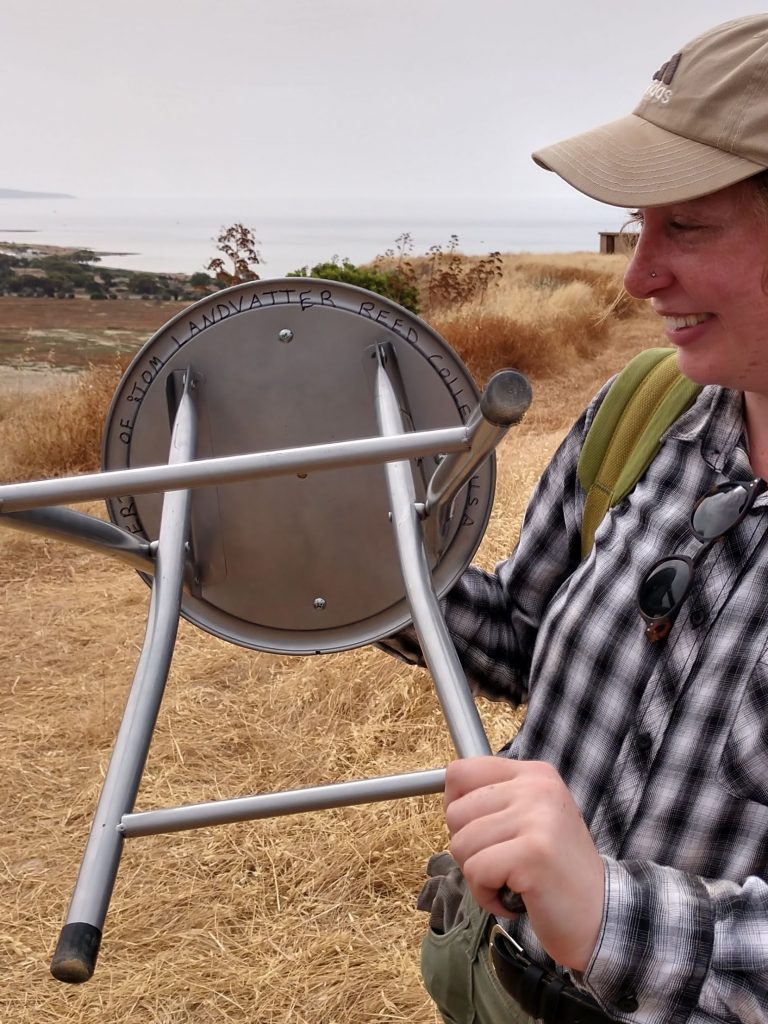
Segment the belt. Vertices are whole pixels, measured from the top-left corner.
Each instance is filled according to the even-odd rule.
[[[495,923],[490,934],[489,945],[492,968],[497,978],[504,988],[529,1016],[546,1024],[618,1024],[605,1014],[594,999],[578,990],[564,979],[533,963],[523,950],[506,932],[501,926]]]

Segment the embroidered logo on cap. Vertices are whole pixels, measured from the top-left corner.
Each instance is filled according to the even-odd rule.
[[[678,52],[658,70],[654,73],[652,83],[647,89],[645,94],[650,100],[664,104],[668,103],[672,96],[672,91],[669,87],[683,54]]]
[[[682,56],[682,52],[678,52],[658,70],[653,76],[653,81],[659,81],[668,86],[671,84],[674,75]]]

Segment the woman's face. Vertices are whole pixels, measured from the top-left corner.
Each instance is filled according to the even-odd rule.
[[[764,284],[768,259],[768,218],[759,207],[755,182],[748,180],[708,196],[662,207],[646,208],[640,211],[641,230],[636,249],[625,275],[625,287],[634,297],[650,299],[653,308],[664,320],[667,337],[677,347],[680,370],[699,384],[715,383],[739,390],[768,395],[768,295]]]

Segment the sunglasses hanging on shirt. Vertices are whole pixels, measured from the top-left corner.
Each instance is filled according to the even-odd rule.
[[[763,479],[755,479],[749,483],[728,482],[719,486],[712,492],[699,499],[692,512],[690,523],[691,530],[701,546],[692,557],[681,555],[666,556],[653,564],[639,585],[637,596],[638,608],[647,625],[645,632],[650,641],[655,643],[665,638],[671,630],[677,615],[691,589],[696,570],[713,545],[745,518],[758,496],[768,489],[768,485]]]

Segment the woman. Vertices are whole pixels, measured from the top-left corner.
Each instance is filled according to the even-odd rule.
[[[686,45],[657,72],[633,115],[534,154],[535,160],[595,199],[637,209],[642,231],[624,282],[632,296],[648,299],[663,320],[683,373],[704,386],[697,401],[667,432],[661,450],[631,494],[605,516],[588,557],[580,562],[580,533],[584,496],[575,471],[580,450],[606,389],[593,401],[555,455],[532,496],[516,552],[492,574],[470,569],[449,597],[446,616],[468,676],[486,696],[529,704],[525,724],[504,757],[461,760],[448,767],[445,801],[452,852],[478,905],[501,920],[524,954],[499,937],[498,980],[487,972],[488,930],[484,916],[468,901],[446,913],[444,934],[429,933],[424,949],[425,981],[447,1020],[490,1022],[540,1016],[549,1021],[768,1021],[768,497],[759,478],[768,476],[768,196],[762,174],[768,166],[768,15],[729,21]],[[670,615],[657,611],[670,635],[653,644],[638,606],[638,591],[653,595],[653,564],[672,555],[689,556],[690,589]],[[717,500],[736,501],[736,514],[715,518],[722,540],[691,529],[691,513],[700,498],[720,486]],[[511,920],[498,898],[503,885],[522,895],[527,912]],[[448,906],[456,871],[447,872],[440,902]],[[458,946],[469,952],[473,978],[455,958]]]

